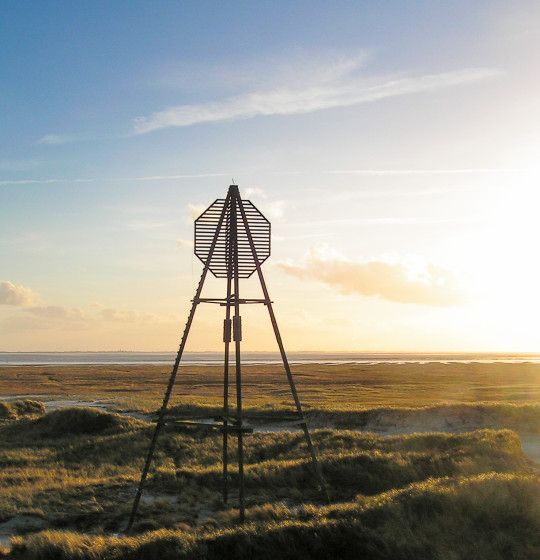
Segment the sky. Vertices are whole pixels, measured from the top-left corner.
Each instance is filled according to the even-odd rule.
[[[540,5],[536,2],[269,2],[3,1],[0,12],[0,351],[176,350],[202,266],[192,252],[193,219],[216,198],[223,197],[231,181],[272,221],[272,255],[263,268],[286,346],[289,350],[392,352],[540,352],[539,176],[540,120]],[[223,308],[199,306],[187,350],[221,350]],[[243,349],[276,350],[265,308],[247,305],[243,313]],[[226,286],[211,278],[203,295],[222,297]],[[255,277],[242,283],[241,294],[260,295]]]

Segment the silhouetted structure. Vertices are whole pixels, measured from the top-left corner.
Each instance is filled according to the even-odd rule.
[[[223,415],[216,419],[216,424],[223,432],[223,499],[226,504],[228,500],[228,435],[235,435],[237,439],[239,487],[239,505],[240,521],[244,521],[245,503],[243,442],[244,434],[254,431],[244,423],[242,404],[241,344],[242,334],[240,306],[247,304],[262,304],[267,307],[296,409],[295,420],[302,428],[321,491],[327,496],[325,483],[303,412],[277,323],[261,266],[270,255],[270,223],[250,201],[242,200],[237,185],[231,185],[225,199],[218,199],[205,210],[195,221],[195,253],[204,266],[195,294],[159,414],[129,520],[128,531],[132,527],[160,433],[167,420],[167,409],[197,306],[201,303],[217,304],[226,308],[223,330],[224,352],[224,382]],[[226,279],[226,298],[201,298],[205,280],[209,271],[216,277]],[[258,275],[263,295],[261,299],[240,299],[240,279],[250,277],[255,271]],[[229,414],[229,362],[231,341],[235,347],[235,373],[236,399],[235,416]],[[185,423],[198,425],[195,421],[189,420]]]

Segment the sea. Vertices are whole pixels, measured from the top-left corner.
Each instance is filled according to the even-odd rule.
[[[338,364],[354,363],[359,364],[400,363],[416,363],[420,364],[433,363],[540,363],[540,354],[486,353],[382,353],[356,352],[297,352],[287,353],[288,358],[291,363],[301,364],[305,363]],[[107,351],[109,352],[0,352],[0,366],[39,365],[111,365],[115,364],[136,365],[161,365],[172,364],[176,357],[176,352]],[[219,352],[185,352],[182,358],[182,363],[208,365],[223,363],[223,354]],[[242,352],[242,362],[248,364],[267,364],[278,363],[282,360],[278,352]],[[234,353],[230,360],[234,362]]]

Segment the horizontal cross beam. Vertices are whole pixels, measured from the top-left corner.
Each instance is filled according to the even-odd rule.
[[[193,300],[192,299],[193,303],[208,303],[217,304],[223,306],[227,305],[227,298],[198,298]],[[270,300],[261,298],[262,299],[254,298],[242,298],[237,300],[239,304],[262,304],[267,305],[270,303],[274,303]],[[231,305],[236,301],[233,296],[230,301]]]

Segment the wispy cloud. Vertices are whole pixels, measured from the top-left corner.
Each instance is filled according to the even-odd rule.
[[[36,306],[27,308],[26,312],[38,317],[60,321],[75,322],[85,321],[88,317],[84,311],[78,308],[72,308],[56,305],[46,305],[44,306]]]
[[[346,66],[336,74],[332,74],[325,80],[317,84],[308,83],[302,87],[287,87],[249,92],[206,103],[188,104],[173,106],[146,116],[137,117],[134,121],[134,133],[141,134],[168,127],[183,127],[198,124],[244,119],[260,116],[303,114],[332,108],[352,106],[387,98],[422,92],[426,92],[490,79],[502,75],[500,70],[489,68],[470,68],[454,71],[416,76],[381,79],[377,81],[357,75],[364,60],[357,60]]]
[[[88,308],[68,307],[61,305],[44,305],[38,306],[32,305],[23,307],[18,314],[6,317],[0,326],[4,332],[23,332],[35,330],[70,330],[74,329],[81,330],[87,329],[97,325],[107,325],[123,324],[142,325],[169,322],[173,319],[169,316],[158,315],[131,309],[118,309],[104,306],[100,304],[95,304]]]
[[[40,316],[29,314],[23,314],[19,315],[12,315],[5,318],[0,325],[1,332],[12,334],[17,333],[28,333],[32,331],[36,331],[69,330],[70,333],[76,330],[83,330],[87,328],[88,323],[84,321],[65,321],[60,319]]]
[[[33,168],[37,166],[41,163],[39,160],[31,159],[13,159],[7,160],[3,159],[5,160],[0,160],[0,170],[5,171],[14,171],[27,170]]]
[[[69,329],[70,331],[84,329],[88,328],[93,321],[93,318],[83,310],[79,308],[70,308],[58,305],[45,305],[41,306],[33,306],[22,309],[23,313],[18,315],[13,315],[5,318],[1,325],[3,331],[11,333],[16,332],[27,332],[37,330],[43,331],[50,330],[58,330]]]
[[[46,179],[10,179],[0,180],[0,186],[9,185],[21,185],[44,184],[52,184],[75,183],[91,183],[100,181],[104,181],[106,179],[87,179],[75,178],[71,179],[53,178],[48,178]]]
[[[486,174],[513,173],[523,171],[522,169],[504,168],[448,168],[416,169],[412,168],[410,169],[350,169],[338,170],[322,171],[323,174],[342,175],[386,176],[390,176],[395,175],[399,176],[408,175],[449,175]]]
[[[505,174],[526,173],[531,170],[524,168],[473,168],[453,169],[361,169],[293,171],[274,171],[270,174],[292,176],[325,174],[334,175],[358,175],[399,177],[405,175],[452,175]],[[60,178],[46,178],[0,179],[0,186],[17,185],[77,184],[115,182],[147,182],[166,181],[230,177],[230,173],[222,172],[144,176],[122,177]],[[264,192],[261,188],[246,188],[243,192],[245,198],[256,196],[260,198],[266,198],[259,193]]]
[[[189,179],[195,179],[221,177],[230,177],[229,173],[197,173],[193,174],[160,175],[150,176],[119,177],[85,178],[64,178],[12,179],[0,180],[0,186],[15,185],[50,184],[91,183],[116,182],[134,182],[139,181],[144,182],[165,181]]]
[[[414,226],[441,225],[450,224],[454,225],[459,224],[469,224],[481,222],[481,216],[475,217],[460,216],[450,217],[397,217],[378,217],[356,218],[340,218],[323,220],[297,221],[290,222],[287,226],[297,228],[313,227],[322,228],[352,227],[359,226]]]
[[[36,301],[37,296],[33,290],[24,286],[15,284],[9,281],[2,281],[0,284],[0,305],[7,305],[19,307],[23,307],[31,305]]]
[[[389,198],[394,199],[398,197],[420,197],[435,196],[447,193],[451,193],[478,190],[484,190],[498,188],[502,188],[498,185],[494,186],[490,184],[486,185],[466,182],[462,184],[453,184],[445,186],[420,188],[378,189],[365,189],[359,188],[355,191],[345,191],[328,194],[322,189],[312,189],[313,192],[319,192],[325,195],[325,200],[328,201],[342,202],[354,200],[359,200],[380,199]]]
[[[323,258],[313,253],[302,266],[285,263],[278,264],[279,269],[302,280],[315,280],[334,287],[339,291],[346,294],[359,294],[367,296],[376,296],[389,301],[404,303],[438,306],[451,306],[461,303],[463,297],[451,273],[443,268],[429,264],[420,269],[413,270],[403,264],[380,261],[353,261],[337,258]]]
[[[46,145],[60,145],[72,143],[81,140],[80,136],[72,134],[48,134],[43,136],[37,140],[37,144]]]
[[[280,199],[271,199],[266,191],[259,187],[248,187],[242,190],[242,197],[246,199],[250,199],[253,203],[257,205],[262,212],[268,217],[274,219],[280,219],[284,216],[286,208],[288,204],[287,201]]]
[[[192,221],[196,219],[204,212],[207,207],[207,205],[202,204],[198,204],[188,203],[187,207],[188,217],[189,215],[189,220]]]

